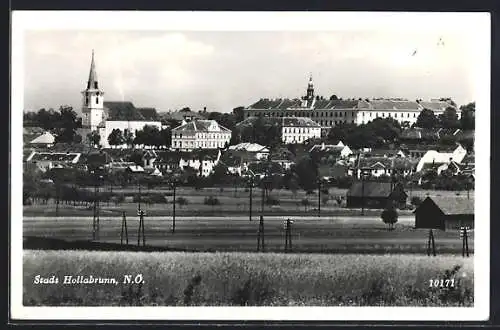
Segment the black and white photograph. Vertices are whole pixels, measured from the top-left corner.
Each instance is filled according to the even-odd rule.
[[[214,320],[487,320],[489,311],[490,141],[490,15],[485,13],[331,12],[28,12],[12,12],[11,195],[11,315],[18,319]]]

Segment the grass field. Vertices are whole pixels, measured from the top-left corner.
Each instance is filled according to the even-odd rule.
[[[209,215],[243,215],[249,213],[249,192],[242,189],[224,188],[221,192],[220,188],[205,188],[201,190],[183,187],[178,189],[176,197],[183,197],[188,201],[187,205],[176,205],[176,215],[192,216]],[[303,215],[318,211],[318,195],[306,195],[304,191],[298,191],[295,196],[289,190],[272,190],[271,196],[279,200],[279,205],[274,206],[264,205],[265,214],[280,215]],[[340,205],[334,199],[339,196],[346,196],[346,189],[330,188],[329,192],[330,200],[325,204],[321,200],[321,212],[326,215],[360,215],[362,210],[345,208],[345,202]],[[110,215],[114,213],[126,211],[129,215],[135,214],[137,209],[137,203],[132,203],[130,197],[127,202],[116,205],[111,202],[107,203],[101,203],[101,215]],[[22,207],[25,216],[56,216],[56,206],[53,200],[46,205],[36,204]],[[142,208],[146,210],[150,216],[170,216],[172,212],[172,197],[167,195],[165,204],[142,204]],[[92,216],[93,212],[92,207],[76,206],[69,204],[60,204],[58,214],[62,216]],[[450,198],[467,198],[467,192],[437,191],[416,190],[411,192],[410,196],[417,196],[423,199],[427,196],[437,196]],[[255,214],[261,210],[261,189],[254,189],[252,207]],[[114,187],[113,192],[117,193],[134,194],[138,192],[137,187],[120,188]],[[214,196],[218,198],[220,205],[212,206],[204,204],[204,199],[209,196]],[[381,210],[365,210],[365,214],[378,216]],[[159,188],[149,192],[160,193],[171,193],[171,190]],[[306,197],[310,204],[306,208],[300,203]],[[411,214],[411,210],[401,210],[400,214]],[[147,189],[142,189],[143,194],[148,194]],[[469,198],[475,198],[472,191]],[[321,198],[325,197],[324,193]]]
[[[395,254],[406,253],[426,255],[428,230],[414,229],[414,218],[410,216],[401,216],[393,231],[389,231],[379,216],[317,217],[313,214],[308,217],[293,217],[292,235],[293,252],[344,253]],[[172,217],[147,217],[145,219],[145,228],[146,244],[154,246],[167,246],[171,248],[204,251],[256,251],[257,243],[257,234],[259,222],[257,216],[250,222],[246,216],[204,217],[177,217],[175,234],[171,232],[172,224]],[[55,218],[25,217],[23,221],[23,236],[49,237],[70,240],[92,240],[92,217],[63,217]],[[277,252],[284,250],[284,238],[283,217],[271,217],[265,216],[265,250]],[[435,235],[437,254],[462,254],[462,241],[457,230],[443,231],[435,230]],[[100,222],[100,232],[99,241],[120,243],[120,238],[122,219],[118,217],[101,217]],[[127,223],[130,245],[137,244],[138,232],[138,216],[128,217]],[[473,232],[469,242],[469,248],[472,254],[474,250]]]
[[[152,253],[127,252],[37,251],[25,250],[23,262],[23,303],[27,306],[178,306],[226,306],[230,305],[285,306],[298,305],[315,306],[473,306],[473,260],[450,256],[429,257],[410,255],[395,255],[387,256],[340,254],[335,255],[254,253],[188,253],[174,252]],[[64,275],[89,275],[116,278],[118,284],[84,284],[62,285]],[[455,288],[429,288],[429,280],[453,279]],[[36,274],[47,277],[54,275],[61,280],[58,284],[33,284]],[[135,275],[142,274],[144,280],[143,284],[122,284],[125,274]]]

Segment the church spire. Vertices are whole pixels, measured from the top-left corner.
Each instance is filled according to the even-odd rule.
[[[94,50],[92,50],[92,56],[90,69],[88,81],[87,85],[87,89],[98,89],[98,81],[95,67],[94,54]]]
[[[307,89],[307,99],[310,100],[314,98],[314,89],[312,77],[312,73],[311,72],[310,76]]]

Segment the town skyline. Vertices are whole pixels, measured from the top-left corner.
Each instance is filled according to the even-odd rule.
[[[131,101],[137,106],[156,108],[159,112],[174,111],[188,106],[195,111],[201,110],[227,112],[238,106],[247,107],[262,98],[299,98],[305,95],[308,79],[312,75],[316,94],[329,98],[332,94],[342,98],[404,98],[410,100],[450,97],[460,106],[476,100],[474,73],[476,65],[473,34],[442,32],[416,32],[412,33],[379,31],[303,32],[132,32],[117,31],[96,33],[89,31],[31,31],[25,34],[25,76],[24,111],[34,111],[68,105],[79,111],[81,107],[81,92],[85,86],[89,72],[92,49],[95,53],[96,67],[99,83],[105,93],[105,101]]]

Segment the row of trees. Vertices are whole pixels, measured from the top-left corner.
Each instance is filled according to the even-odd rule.
[[[130,130],[126,129],[123,132],[119,129],[113,129],[108,137],[108,141],[109,145],[113,146],[117,146],[125,144],[128,146],[137,145],[153,146],[158,147],[171,145],[171,132],[170,128],[159,129],[155,126],[149,125],[145,125],[142,130],[136,130],[134,135]],[[100,137],[95,139],[93,144],[99,144]]]
[[[456,108],[448,107],[440,116],[435,116],[434,111],[426,109],[422,110],[417,119],[415,126],[422,128],[453,128],[467,130],[471,130],[475,129],[475,101],[466,105],[460,107],[461,113],[461,117],[459,120]]]
[[[82,120],[73,109],[71,106],[62,106],[56,111],[53,109],[45,110],[47,109],[41,109],[37,112],[25,112],[23,116],[23,126],[28,127],[40,127],[55,134],[56,143],[81,143],[81,136],[77,134],[77,129],[82,127]]]

